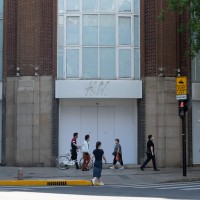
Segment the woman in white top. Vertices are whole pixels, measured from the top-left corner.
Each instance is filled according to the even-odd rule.
[[[88,171],[89,169],[87,167],[90,161],[89,147],[89,143],[88,143],[90,139],[90,137],[87,133],[87,135],[85,135],[85,141],[83,143],[82,148],[83,156],[83,160],[82,171]]]

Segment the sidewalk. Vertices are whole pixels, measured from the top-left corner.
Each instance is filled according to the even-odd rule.
[[[200,180],[200,167],[193,167],[187,168],[187,176],[183,178],[182,168],[160,168],[160,171],[156,171],[154,172],[152,168],[147,168],[143,171],[135,167],[136,168],[120,170],[118,169],[113,170],[109,169],[102,169],[102,181],[106,184],[118,184],[122,185],[131,184],[146,184],[167,182],[186,181],[195,181]],[[36,184],[40,181],[73,181],[68,183],[72,185],[82,185],[81,183],[84,183],[83,185],[91,185],[90,182],[92,178],[92,170],[88,171],[83,171],[72,168],[65,170],[61,170],[57,168],[45,167],[23,167],[23,181],[34,180]],[[18,167],[12,167],[0,166],[0,183],[6,180],[11,181],[18,181]],[[85,181],[90,181],[85,183]]]

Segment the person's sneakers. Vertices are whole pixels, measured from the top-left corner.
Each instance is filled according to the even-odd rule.
[[[109,168],[111,169],[115,169],[115,167],[113,166],[111,167]]]
[[[124,169],[124,168],[123,166],[118,169],[122,170]]]
[[[102,186],[105,184],[102,182],[100,182],[99,185]]]
[[[95,185],[96,183],[94,179],[91,179],[92,184]]]
[[[139,168],[143,171],[145,170],[141,167]]]
[[[160,171],[160,170],[156,168],[156,169],[153,170],[155,171]]]

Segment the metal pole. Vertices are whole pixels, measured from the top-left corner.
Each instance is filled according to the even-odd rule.
[[[182,154],[183,168],[183,176],[186,176],[187,172],[186,171],[186,125],[185,114],[182,119]]]

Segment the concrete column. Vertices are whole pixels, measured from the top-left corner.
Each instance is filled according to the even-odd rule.
[[[145,112],[146,122],[146,138],[151,133],[155,138],[155,146],[158,166],[163,167],[173,167],[171,166],[177,167],[181,165],[181,127],[180,120],[178,114],[178,107],[176,99],[176,87],[175,78],[163,77],[154,77],[148,78],[148,76],[145,80],[146,96]]]
[[[47,76],[39,77],[35,77],[27,76],[25,77],[13,78],[9,78],[9,81],[7,83],[9,90],[7,90],[7,97],[8,103],[7,105],[8,111],[6,114],[6,158],[6,165],[27,166],[51,166],[52,136],[52,94],[53,94],[51,86],[52,86],[52,78]]]

